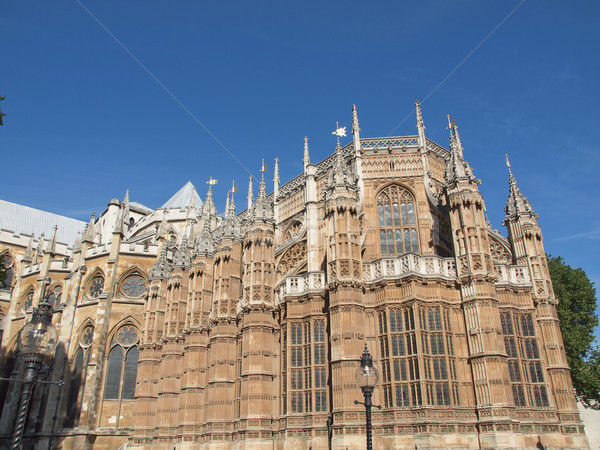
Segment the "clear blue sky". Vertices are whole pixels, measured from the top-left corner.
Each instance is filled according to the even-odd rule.
[[[7,96],[0,106],[7,115],[0,130],[3,168],[0,198],[87,221],[92,211],[102,212],[110,198],[122,198],[128,188],[132,199],[155,209],[190,179],[204,198],[209,176],[220,180],[214,190],[220,212],[233,178],[239,183],[238,211],[245,203],[249,172],[258,177],[262,157],[269,163],[268,180],[272,180],[272,159],[279,157],[282,184],[302,170],[303,137],[308,134],[313,163],[334,151],[335,139],[331,134],[336,122],[350,127],[352,103],[357,104],[363,137],[416,134],[412,112],[414,100],[421,99],[428,137],[447,147],[446,113],[456,118],[467,157],[479,178],[492,226],[501,230],[508,185],[504,156],[507,152],[520,187],[539,214],[548,253],[563,256],[571,266],[582,267],[599,286],[600,225],[598,180],[600,129],[600,26],[600,1],[510,0],[454,0],[411,2],[304,2],[89,1],[65,0],[57,2],[4,0],[0,4],[0,95]],[[239,160],[230,157],[192,115]],[[455,72],[433,91],[456,68]]]

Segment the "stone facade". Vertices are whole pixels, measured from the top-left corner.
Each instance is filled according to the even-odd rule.
[[[417,136],[360,139],[357,112],[353,109],[353,141],[316,165],[311,163],[306,138],[303,174],[280,186],[276,159],[272,194],[267,195],[263,171],[256,199],[250,179],[247,209],[237,215],[233,189],[228,195],[224,217],[217,215],[210,187],[203,203],[190,183],[155,212],[128,201],[111,200],[105,213],[93,218],[71,247],[56,241],[56,233],[48,240],[0,230],[0,252],[12,262],[15,276],[0,294],[3,377],[19,379],[20,365],[15,343],[18,332],[42,297],[53,301],[60,342],[54,362],[43,367],[35,393],[26,430],[26,443],[40,448],[265,449],[364,449],[365,417],[354,375],[366,343],[381,377],[372,399],[382,409],[373,411],[374,448],[588,448],[573,392],[537,217],[509,169],[509,197],[506,208],[507,238],[490,227],[474,172],[465,160],[457,126],[451,121],[449,151],[426,138],[420,108],[417,102]],[[19,394],[19,382],[2,383],[1,435],[7,443]]]

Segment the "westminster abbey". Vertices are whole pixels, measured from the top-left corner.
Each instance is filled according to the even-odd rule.
[[[19,400],[23,367],[16,343],[19,330],[30,320],[32,311],[44,298],[52,304],[60,341],[54,359],[45,363],[39,372],[25,428],[24,449],[361,449],[365,447],[365,412],[354,376],[366,344],[381,377],[373,395],[373,442],[374,449],[459,448],[588,448],[588,442],[579,416],[561,336],[538,218],[509,168],[505,223],[507,237],[490,227],[475,173],[465,159],[457,125],[451,121],[449,150],[427,139],[420,106],[416,104],[417,136],[361,138],[356,107],[352,112],[352,141],[316,164],[310,161],[308,138],[304,142],[303,173],[280,185],[277,159],[269,189],[263,173],[255,196],[252,178],[243,201],[230,191],[224,214],[218,215],[210,185],[203,200],[190,182],[155,211],[128,199],[110,201],[104,212],[87,223],[1,201],[0,257],[9,270],[0,292],[1,359],[0,364],[0,446],[8,446]]]

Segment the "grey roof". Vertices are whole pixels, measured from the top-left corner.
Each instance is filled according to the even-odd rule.
[[[197,193],[195,187],[189,180],[185,185],[162,206],[161,209],[176,209],[174,208],[185,209],[190,205],[190,200],[194,194],[196,209],[199,209],[203,202]]]
[[[0,201],[0,228],[8,230],[18,234],[34,234],[38,238],[43,232],[48,240],[52,235],[54,225],[58,225],[57,234],[57,241],[69,244],[73,244],[76,238],[76,234],[84,229],[86,222],[25,206],[1,200]]]
[[[149,214],[150,213],[154,211],[150,208],[144,205],[137,202],[130,202],[129,205],[130,210],[138,212],[145,214]]]

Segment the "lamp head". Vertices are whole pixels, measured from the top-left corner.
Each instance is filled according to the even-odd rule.
[[[377,385],[379,379],[379,375],[377,369],[373,365],[372,357],[367,348],[365,343],[365,348],[361,358],[361,362],[360,366],[356,369],[356,381],[358,386],[363,390],[367,389],[372,391]]]
[[[48,303],[44,301],[33,311],[32,318],[21,330],[17,341],[18,347],[22,354],[26,355],[53,356],[58,342],[58,333],[56,329],[52,324],[52,306]]]

